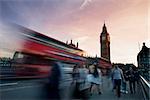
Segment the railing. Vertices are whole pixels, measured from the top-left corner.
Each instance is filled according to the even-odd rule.
[[[150,100],[150,83],[147,81],[141,76],[140,77],[140,82],[142,90],[143,96],[144,96],[144,100]]]

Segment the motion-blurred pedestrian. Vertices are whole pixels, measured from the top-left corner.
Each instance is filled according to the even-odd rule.
[[[59,91],[60,93],[59,89],[59,85],[61,74],[60,68],[59,67],[57,63],[55,62],[51,62],[50,66],[51,64],[51,68],[52,67],[48,77],[48,81],[46,85],[46,93],[47,91],[46,96],[47,100],[60,100],[60,96]]]
[[[75,99],[80,99],[87,100],[89,97],[88,93],[89,91],[90,85],[89,85],[87,80],[88,70],[85,65],[76,65],[74,68],[73,73],[76,74],[72,76],[74,76],[73,83],[73,84],[75,88],[74,89],[72,98]]]
[[[122,81],[121,92],[124,93],[128,93],[127,88],[127,83],[128,79],[127,76],[127,72],[125,70],[123,71],[124,79],[126,80]]]
[[[90,84],[87,79],[88,74],[89,72],[86,65],[81,65],[80,69],[79,67],[79,72],[80,76],[79,81],[80,86],[79,87],[80,94],[80,98],[86,100],[89,98]]]
[[[94,63],[95,67],[96,68],[94,69],[98,71],[98,77],[96,78],[97,80],[97,84],[98,82],[97,86],[98,92],[100,94],[102,94],[102,74],[101,69],[100,69],[98,64],[96,63]]]
[[[101,91],[100,86],[102,82],[101,83],[100,71],[98,71],[97,67],[95,65],[91,65],[90,67],[89,65],[89,74],[90,72],[89,79],[88,79],[91,83],[91,89],[90,87],[91,96],[95,91],[96,89],[98,93],[101,94]]]
[[[119,98],[121,95],[121,91],[120,93],[121,87],[121,81],[124,81],[125,80],[123,74],[122,70],[116,65],[112,73],[112,75],[114,82],[114,88],[116,89],[116,93]]]
[[[76,64],[73,68],[72,74],[73,82],[74,84],[76,82],[79,77],[79,66]]]
[[[74,99],[79,99],[80,97],[79,93],[80,95],[79,90],[79,84],[77,82],[80,76],[79,75],[79,65],[77,64],[73,67],[72,74],[72,78],[73,80],[71,84],[71,91],[72,89],[71,94],[71,98]]]

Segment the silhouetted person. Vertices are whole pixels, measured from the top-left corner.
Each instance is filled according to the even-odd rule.
[[[128,73],[127,71],[129,81],[130,91],[132,95],[134,91],[134,94],[136,92],[135,89],[135,71],[131,68],[133,67],[130,67]]]
[[[137,84],[138,86],[140,77],[138,69],[136,69],[135,72],[134,76],[135,74],[135,81]]]
[[[52,68],[49,74],[48,81],[46,86],[47,94],[47,100],[59,100],[60,99],[59,88],[59,84],[61,73],[60,69],[57,63],[55,62],[51,62],[51,66]]]

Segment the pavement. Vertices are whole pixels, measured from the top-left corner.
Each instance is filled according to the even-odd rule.
[[[46,81],[42,79],[25,79],[20,80],[16,79],[17,80],[0,80],[0,100],[43,100],[43,96],[45,91],[44,89],[45,89],[42,82]],[[90,97],[90,100],[143,100],[142,91],[138,86],[137,91],[135,94],[129,94],[131,93],[125,94],[122,93],[120,98],[118,98],[115,94],[113,90],[112,92],[112,86],[111,79],[110,81],[107,77],[103,77],[102,80],[103,80],[102,89],[102,94],[100,95],[95,93],[95,94]],[[67,78],[67,80],[63,82],[62,83],[63,91],[61,95],[63,97],[68,95],[71,89],[68,87],[70,83],[67,83],[69,78]],[[129,87],[128,89],[129,92]],[[130,86],[126,86],[128,87]]]
[[[143,100],[143,97],[141,88],[138,86],[137,87],[136,93],[135,94],[131,94],[129,90],[129,86],[127,82],[127,89],[128,93],[127,94],[123,93],[121,93],[121,97],[119,98],[117,97],[115,93],[112,89],[112,85],[111,80],[106,77],[103,77],[102,88],[102,94],[100,95],[95,93],[95,94],[91,96],[90,100]]]
[[[0,88],[0,99],[3,100],[41,100],[40,97],[41,99],[40,93],[41,95],[42,88],[41,79],[35,79],[33,80],[5,80],[1,81]]]

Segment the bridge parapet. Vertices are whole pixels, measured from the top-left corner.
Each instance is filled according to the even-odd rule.
[[[141,76],[140,77],[140,82],[142,90],[143,96],[144,96],[144,100],[150,100],[150,82],[149,82],[146,80]]]

